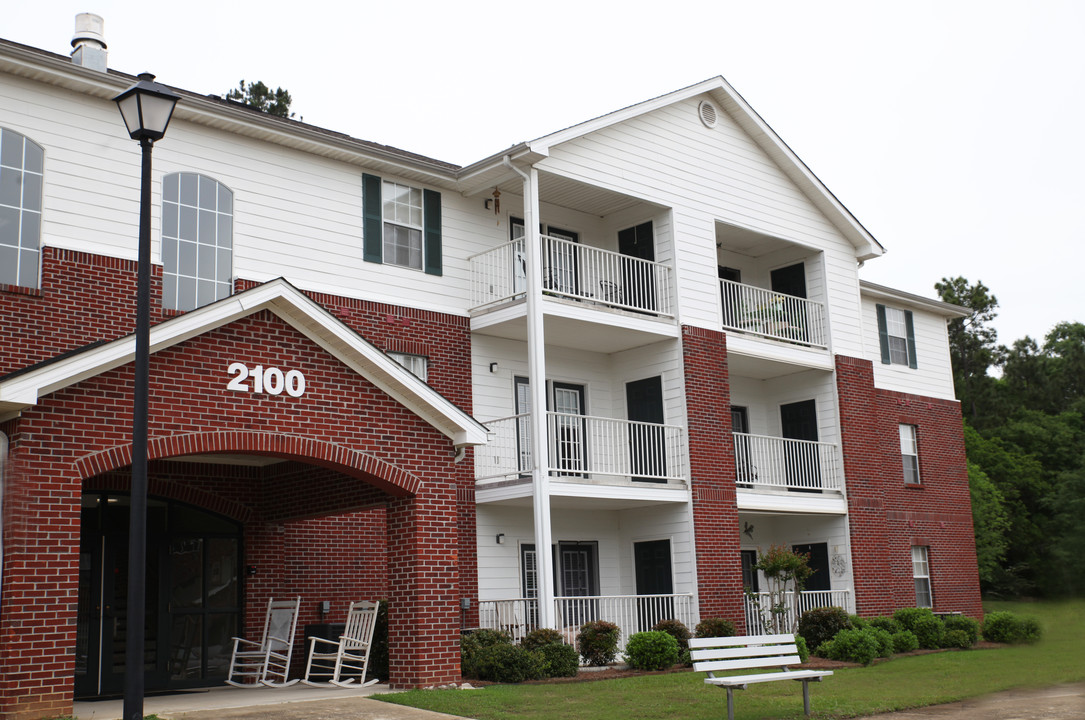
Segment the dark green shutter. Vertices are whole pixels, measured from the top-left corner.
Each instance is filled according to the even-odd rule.
[[[905,316],[907,336],[908,360],[909,367],[913,369],[917,368],[916,344],[914,334],[913,315],[912,311],[905,311]]]
[[[441,276],[443,271],[442,248],[441,196],[439,192],[424,189],[423,193],[424,261],[424,269],[427,274]]]
[[[363,259],[369,262],[382,263],[383,236],[382,205],[381,197],[382,183],[381,178],[373,175],[363,174]]]
[[[889,365],[891,361],[890,356],[885,306],[880,304],[876,304],[877,316],[877,321],[879,337],[879,342],[881,354],[881,362]]]

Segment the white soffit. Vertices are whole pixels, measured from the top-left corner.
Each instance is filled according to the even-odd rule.
[[[448,437],[457,445],[478,445],[487,443],[487,429],[283,279],[277,279],[158,324],[150,328],[150,352],[160,351],[264,309],[270,311]],[[135,345],[134,334],[84,350],[0,380],[0,418],[11,416],[35,404],[43,396],[133,361]]]

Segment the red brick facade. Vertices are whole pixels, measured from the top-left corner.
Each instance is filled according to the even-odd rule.
[[[724,617],[735,623],[740,632],[744,632],[743,594],[735,481],[735,469],[726,346],[724,333],[685,326],[681,329],[689,442],[689,462],[692,492],[698,591],[701,617]]]
[[[152,354],[149,425],[150,495],[182,500],[228,517],[244,525],[245,563],[258,569],[245,583],[248,630],[254,632],[268,597],[303,596],[300,624],[316,621],[319,600],[332,602],[330,621],[342,616],[350,600],[386,597],[390,600],[390,681],[400,687],[456,680],[459,676],[460,598],[477,598],[471,456],[455,464],[451,440],[270,312],[262,311]],[[80,541],[80,500],[83,490],[127,489],[131,425],[131,366],[126,364],[52,393],[0,428],[11,440],[4,499],[4,582],[0,626],[0,718],[33,718],[68,713],[71,709]],[[131,330],[135,263],[44,248],[42,290],[28,293],[0,292],[0,375],[97,341],[115,339]],[[470,334],[466,318],[318,295],[314,299],[379,347],[428,355],[431,386],[470,413]],[[307,388],[301,397],[227,391],[227,366],[233,361],[303,371]],[[180,462],[168,458],[207,453],[266,454],[288,461],[259,468]]]
[[[883,615],[916,603],[911,557],[911,546],[928,547],[934,611],[958,611],[976,618],[982,617],[960,408],[957,402],[875,389],[872,362],[838,355],[836,363],[855,586],[857,609],[861,615]],[[921,481],[917,486],[904,483],[898,427],[902,423],[916,426]]]

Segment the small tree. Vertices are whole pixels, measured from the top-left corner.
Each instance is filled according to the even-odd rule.
[[[799,616],[799,600],[806,581],[815,572],[809,566],[809,553],[797,553],[786,547],[773,544],[766,553],[759,553],[759,560],[753,567],[762,573],[766,579],[768,587],[766,603],[761,596],[747,588],[747,594],[757,611],[763,626],[771,628],[773,633],[794,632],[792,624]],[[788,602],[788,593],[792,593],[792,602],[790,608]]]
[[[230,90],[227,94],[227,99],[237,101],[255,109],[280,117],[292,118],[294,114],[290,110],[292,99],[288,91],[280,87],[272,90],[261,81],[252,82],[247,84],[244,80],[240,80],[238,88]]]

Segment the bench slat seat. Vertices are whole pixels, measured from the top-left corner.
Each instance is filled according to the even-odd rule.
[[[782,680],[792,680],[802,682],[805,715],[810,715],[809,682],[820,682],[823,677],[833,675],[832,671],[802,670],[789,670],[787,666],[801,664],[794,636],[788,633],[762,636],[743,636],[712,638],[695,638],[688,641],[694,671],[709,673],[704,683],[723,688],[727,691],[728,720],[734,720],[733,690],[744,689],[750,684]],[[780,671],[716,677],[714,672],[764,668],[779,667]]]

